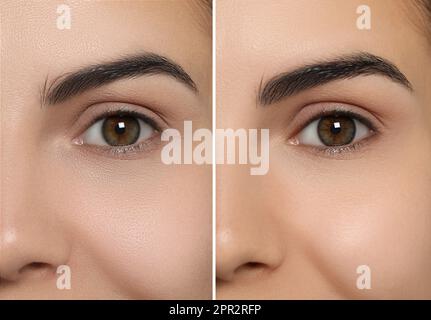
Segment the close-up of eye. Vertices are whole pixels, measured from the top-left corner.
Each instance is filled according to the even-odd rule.
[[[119,114],[113,115],[98,120],[87,129],[82,136],[82,143],[85,144],[116,147],[121,146],[129,146],[146,140],[152,137],[155,133],[156,129],[150,120],[145,120],[137,116],[130,114]]]
[[[368,122],[349,112],[335,112],[331,113],[327,113],[313,120],[301,130],[295,139],[298,144],[322,147],[337,147],[346,146],[360,141],[372,135],[374,131]]]

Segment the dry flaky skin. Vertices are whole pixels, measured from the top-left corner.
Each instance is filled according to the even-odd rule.
[[[308,298],[336,299],[341,298],[431,298],[431,64],[431,50],[427,39],[412,22],[401,1],[367,1],[372,13],[371,31],[356,29],[357,9],[364,1],[236,1],[218,0],[217,5],[217,127],[262,127],[271,129],[270,170],[266,176],[250,176],[244,166],[217,166],[217,209],[217,298],[287,299]],[[270,106],[260,107],[256,97],[261,84],[279,73],[293,70],[301,66],[355,52],[368,52],[387,59],[399,68],[412,84],[413,92],[385,77],[373,76],[346,79],[302,92]],[[353,152],[340,154],[335,157],[285,142],[298,127],[298,118],[304,120],[308,104],[318,108],[324,102],[353,105],[375,120],[382,119],[380,135]],[[371,269],[371,290],[358,290],[356,267],[367,264]]]
[[[103,1],[85,1],[69,2],[73,20],[70,30],[57,30],[56,25],[58,1],[1,1],[1,134],[2,156],[1,161],[2,183],[1,206],[0,299],[43,298],[63,299],[76,298],[207,299],[211,297],[211,166],[168,166],[161,163],[159,149],[128,159],[114,159],[72,144],[77,132],[75,125],[86,107],[92,103],[119,102],[150,107],[163,115],[173,128],[183,129],[183,120],[192,120],[195,128],[211,126],[211,37],[205,20],[202,7],[181,2]],[[48,85],[60,76],[94,64],[116,60],[145,52],[151,52],[165,56],[182,66],[197,85],[199,92],[194,92],[175,79],[160,74],[118,81],[87,92],[54,106],[41,106],[40,95],[47,78]],[[58,290],[56,286],[56,265],[69,265],[72,272],[72,290]]]

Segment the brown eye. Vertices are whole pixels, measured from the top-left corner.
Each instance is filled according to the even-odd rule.
[[[126,116],[112,116],[106,118],[103,123],[101,128],[103,136],[105,140],[109,145],[114,146],[122,146],[135,144],[138,139],[140,134],[140,125],[138,120],[136,117]]]
[[[354,143],[367,137],[373,132],[371,125],[367,119],[359,120],[360,117],[352,114],[341,114],[334,112],[334,113],[322,116],[308,124],[308,125],[301,130],[295,138],[296,144],[325,147],[332,147],[345,146]]]
[[[319,121],[317,125],[317,131],[319,138],[324,145],[329,146],[339,146],[346,145],[351,143],[355,137],[356,129],[355,121],[351,117],[345,116],[323,116]]]
[[[107,116],[99,120],[89,127],[83,134],[81,138],[83,144],[116,147],[135,145],[140,142],[150,139],[157,131],[157,125],[149,119],[145,120],[139,116],[130,114],[116,114]]]

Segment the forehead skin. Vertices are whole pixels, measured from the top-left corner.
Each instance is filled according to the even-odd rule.
[[[2,71],[24,88],[33,92],[40,88],[30,87],[28,79],[38,79],[43,82],[46,76],[54,77],[86,65],[117,59],[125,55],[149,51],[164,55],[182,66],[200,86],[204,94],[209,94],[210,84],[207,72],[200,71],[210,69],[210,32],[205,27],[202,10],[197,4],[191,1],[72,1],[67,3],[71,9],[71,30],[58,30],[56,26],[58,1],[17,1],[2,4],[2,41],[4,49],[2,53]],[[21,68],[15,68],[18,63]],[[36,85],[33,80],[30,85]]]
[[[254,81],[253,85],[257,88],[262,75],[266,79],[275,73],[315,60],[360,50],[367,51],[383,56],[397,65],[416,86],[416,90],[425,91],[425,84],[430,82],[429,74],[423,72],[425,63],[429,66],[429,44],[418,28],[413,27],[411,19],[406,13],[410,11],[414,17],[417,13],[400,1],[371,1],[367,2],[371,9],[371,30],[359,30],[356,26],[357,15],[356,8],[364,3],[355,0],[341,1],[238,1],[218,1],[218,48],[221,73],[218,78],[221,83],[220,91],[236,83],[230,83],[229,70],[234,70],[238,73],[247,72],[249,81]]]

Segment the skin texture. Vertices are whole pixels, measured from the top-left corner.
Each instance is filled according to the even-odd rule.
[[[164,165],[160,158],[161,144],[128,158],[115,158],[72,142],[91,120],[90,105],[97,105],[98,111],[117,102],[132,104],[145,114],[150,112],[148,107],[163,115],[170,128],[183,129],[183,120],[192,120],[194,128],[211,128],[211,36],[209,12],[195,1],[161,2],[67,2],[72,11],[72,26],[70,30],[57,30],[56,25],[58,2],[1,1],[2,44],[1,53],[1,150],[0,299],[44,298],[63,299],[79,298],[148,299],[207,299],[211,297],[211,165]],[[163,75],[144,76],[115,82],[86,92],[54,106],[40,105],[40,91],[47,79],[48,84],[61,75],[97,63],[114,60],[143,52],[151,52],[165,56],[179,64],[190,76],[199,88],[197,94],[173,78]],[[62,264],[68,265],[72,272],[72,290],[57,290],[55,269]]]
[[[425,35],[414,21],[418,21],[417,12],[402,1],[368,1],[372,14],[372,30],[356,29],[357,8],[363,1],[234,1],[218,0],[217,5],[217,126],[221,128],[270,128],[270,169],[266,176],[251,176],[247,165],[219,165],[217,172],[217,299],[285,299],[312,298],[329,299],[352,298],[431,298],[431,90],[431,50]],[[323,59],[327,59],[359,51],[367,52],[383,57],[396,65],[412,84],[413,92],[382,76],[366,76],[338,81],[308,90],[269,106],[262,107],[255,101],[261,81],[265,82],[277,74]],[[326,105],[348,105],[378,125],[379,132],[355,150],[334,157],[317,151],[310,146],[289,144],[288,140],[294,137],[314,109],[323,109]],[[367,264],[371,270],[371,290],[358,290],[356,267]]]

